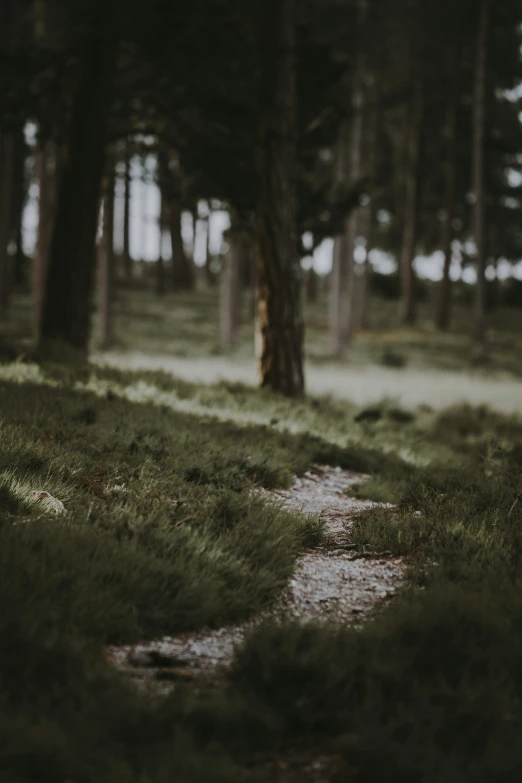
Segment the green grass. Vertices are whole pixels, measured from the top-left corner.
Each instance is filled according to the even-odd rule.
[[[340,365],[350,367],[382,366],[395,368],[399,373],[402,366],[413,369],[467,372],[484,378],[498,373],[513,377],[522,377],[522,365],[519,358],[522,350],[518,311],[507,309],[494,310],[489,315],[489,357],[487,363],[477,366],[472,357],[472,308],[459,302],[455,303],[452,329],[446,333],[437,332],[433,325],[437,290],[432,285],[427,301],[419,303],[419,318],[416,328],[406,328],[400,324],[398,302],[376,296],[371,297],[367,329],[358,334]],[[131,288],[119,288],[114,306],[115,335],[113,349],[119,353],[135,352],[193,359],[219,356],[226,353],[233,359],[254,359],[254,335],[252,291],[242,292],[237,347],[225,352],[219,340],[219,287],[175,294],[170,292],[159,298],[153,291],[153,280],[135,280]],[[318,301],[312,304],[304,302],[306,357],[312,364],[321,365],[331,361],[328,309],[328,293],[324,282]],[[32,352],[33,332],[30,296],[18,292],[13,300],[12,317],[0,328],[0,355],[2,351],[2,336],[7,343],[3,351],[9,357],[12,343],[21,351]],[[97,345],[97,324],[94,316],[93,347]]]
[[[345,757],[344,776],[363,781],[508,781],[518,781],[522,760],[519,738],[522,722],[522,693],[520,671],[522,648],[522,534],[521,421],[463,407],[438,416],[430,433],[433,443],[450,438],[459,457],[454,464],[412,465],[396,488],[397,509],[373,509],[358,516],[352,538],[359,549],[390,550],[407,558],[412,576],[412,589],[359,630],[316,625],[268,625],[257,630],[238,654],[231,676],[230,690],[252,722],[250,733],[261,747],[317,744]],[[385,463],[378,482],[360,489],[367,496],[378,494],[397,477],[396,468]]]
[[[48,781],[148,783],[264,780],[266,757],[290,752],[340,754],[346,766],[337,780],[457,782],[518,781],[522,760],[518,739],[522,722],[522,608],[520,572],[522,549],[522,422],[486,409],[458,406],[439,413],[426,406],[409,411],[389,399],[367,408],[325,398],[291,401],[238,384],[200,385],[177,379],[165,372],[133,372],[102,367],[12,361],[0,366],[0,780],[9,783]],[[239,650],[228,678],[181,685],[161,706],[134,692],[102,658],[103,643],[127,642],[243,620],[271,605],[291,576],[298,554],[322,540],[321,520],[285,511],[255,495],[256,488],[284,487],[316,461],[370,474],[357,490],[359,496],[396,504],[394,509],[373,509],[360,515],[351,535],[359,550],[393,552],[406,558],[412,587],[359,629],[271,622],[258,628]],[[200,292],[181,307],[177,296],[160,305],[149,295],[126,290],[119,295],[119,348],[207,356],[215,352],[216,299]],[[448,368],[469,367],[467,335],[435,336],[425,327],[407,334],[394,326],[388,313],[374,313],[375,332],[360,335],[350,356],[350,363],[382,362],[384,354],[406,356],[407,366]],[[517,338],[499,326],[493,337],[501,348],[490,365],[473,372],[518,374]],[[327,344],[324,302],[309,310],[309,357],[320,363]],[[44,489],[65,503],[67,516],[52,516],[30,502],[30,491]],[[23,319],[14,320],[10,337],[31,349]],[[250,355],[251,326],[245,325],[234,357]]]

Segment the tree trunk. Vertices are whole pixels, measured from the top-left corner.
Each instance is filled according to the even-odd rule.
[[[162,297],[165,293],[165,263],[163,247],[163,242],[165,227],[166,206],[162,188],[160,182],[160,203],[159,222],[158,226],[159,232],[159,252],[156,264],[156,294]]]
[[[36,155],[36,170],[39,187],[39,218],[37,239],[33,263],[32,284],[35,331],[38,338],[40,333],[48,265],[50,244],[53,228],[55,213],[58,173],[58,159],[56,147],[51,141],[40,145]]]
[[[445,218],[442,230],[442,249],[444,257],[443,274],[440,286],[436,322],[437,328],[443,331],[449,329],[451,313],[451,279],[450,274],[453,252],[452,247],[454,234],[453,229],[456,190],[457,168],[457,129],[458,109],[460,92],[459,87],[460,52],[457,43],[455,45],[454,55],[451,59],[449,77],[452,86],[450,90],[446,127],[447,150],[444,206]]]
[[[300,396],[304,391],[303,356],[304,327],[301,314],[300,271],[296,239],[295,125],[296,121],[295,42],[294,0],[265,0],[261,30],[263,59],[260,120],[259,171],[260,176],[256,228],[257,250],[257,350],[261,385],[289,396]]]
[[[212,258],[210,248],[210,237],[211,215],[211,205],[209,200],[208,205],[208,214],[206,220],[206,245],[205,268],[205,272],[206,280],[209,286],[215,285],[217,281],[215,275],[212,271],[211,266]]]
[[[114,280],[114,206],[115,172],[111,162],[111,171],[103,181],[103,203],[102,234],[98,251],[98,263],[100,347],[105,349],[109,347],[113,338],[113,302]]]
[[[484,145],[485,123],[486,85],[487,51],[487,35],[489,16],[489,0],[481,0],[479,27],[476,48],[474,109],[473,120],[473,170],[472,174],[475,199],[473,214],[473,229],[476,248],[476,261],[477,279],[475,309],[475,341],[478,354],[483,355],[486,350],[486,262],[484,216]]]
[[[16,131],[2,131],[0,139],[0,317],[6,317],[10,296],[12,269],[12,259],[10,252],[13,203],[16,154]]]
[[[182,217],[181,198],[179,192],[172,192],[169,208],[169,216],[172,250],[171,273],[172,284],[175,291],[182,290],[193,290],[195,282],[194,266],[192,260],[187,257],[183,243],[181,231],[181,221]]]
[[[193,261],[187,257],[184,247],[181,230],[182,211],[180,171],[176,160],[172,159],[169,151],[164,144],[160,144],[158,151],[158,162],[160,175],[162,198],[164,202],[170,230],[172,254],[170,271],[172,284],[174,291],[183,290],[193,290],[195,283],[195,273]],[[194,241],[195,239],[195,225],[194,227]]]
[[[357,235],[358,215],[359,210],[355,207],[346,219],[343,234],[335,238],[334,245],[333,265],[331,279],[331,315],[330,319],[332,352],[334,357],[339,358],[347,345],[351,342],[354,326],[355,261],[354,254]],[[341,130],[338,166],[338,181],[345,188],[355,185],[360,180],[362,171],[362,159],[361,150],[363,135],[364,82],[366,53],[362,44],[358,51],[352,90],[351,104],[353,115],[350,133],[346,125]],[[359,34],[362,35],[367,10],[365,0],[359,0]]]
[[[13,208],[11,212],[11,224],[9,234],[9,241],[15,250],[12,260],[12,281],[17,285],[24,285],[26,281],[25,256],[23,250],[23,215],[27,192],[25,182],[25,169],[26,149],[23,131],[21,127],[17,135],[13,179]]]
[[[306,278],[306,295],[308,303],[312,304],[317,302],[318,296],[318,277],[312,265],[307,273]]]
[[[407,148],[406,181],[404,220],[401,256],[401,316],[403,323],[411,325],[416,321],[415,280],[414,262],[416,249],[416,238],[420,191],[420,156],[422,133],[423,111],[424,100],[422,78],[417,76],[414,85],[410,115]]]
[[[87,353],[90,329],[90,305],[94,273],[98,202],[99,190],[103,172],[107,122],[115,54],[115,43],[103,35],[103,31],[93,27],[82,56],[80,80],[75,94],[69,131],[69,143],[60,184],[54,229],[51,242],[48,274],[44,301],[40,343],[42,348],[52,341],[62,342],[83,353]]]
[[[359,291],[355,317],[355,329],[367,328],[368,322],[368,305],[372,268],[370,260],[370,255],[373,248],[376,219],[376,207],[375,190],[377,182],[379,161],[379,129],[381,112],[380,111],[380,83],[374,74],[370,91],[371,101],[365,114],[366,140],[366,152],[365,156],[366,172],[369,183],[368,201],[360,211],[359,232],[365,239],[365,260],[359,282]]]
[[[131,188],[131,167],[130,142],[127,138],[125,141],[124,174],[124,201],[123,224],[123,269],[125,278],[129,280],[132,276],[133,267],[132,260],[130,253],[130,210]]]
[[[221,340],[224,347],[230,348],[235,344],[237,328],[239,320],[240,286],[240,273],[245,247],[243,234],[239,228],[232,227],[229,231],[227,237],[228,251],[224,259],[221,284],[220,317]]]
[[[355,219],[351,216],[346,220],[344,233],[336,237],[334,241],[332,270],[330,280],[331,287],[330,308],[330,325],[332,349],[332,355],[336,358],[340,358],[349,336],[353,298],[354,267],[353,250],[354,246],[355,224]]]

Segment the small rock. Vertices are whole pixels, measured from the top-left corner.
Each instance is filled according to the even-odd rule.
[[[57,514],[65,514],[66,510],[63,503],[46,491],[39,490],[28,492],[27,499],[33,503],[41,505],[45,511]]]

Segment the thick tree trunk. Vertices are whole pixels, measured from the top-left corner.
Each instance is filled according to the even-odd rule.
[[[40,332],[49,256],[50,244],[53,228],[55,214],[58,172],[58,159],[56,147],[51,141],[39,146],[36,157],[36,170],[39,189],[38,210],[39,214],[38,231],[33,263],[32,284],[35,331],[38,338]]]
[[[400,269],[401,275],[401,318],[404,324],[413,324],[416,319],[415,280],[414,262],[416,249],[416,239],[420,192],[420,155],[421,147],[424,99],[422,77],[417,77],[414,84],[410,115],[407,148],[406,181],[404,219]]]
[[[107,348],[111,345],[113,337],[113,303],[114,281],[114,201],[115,179],[114,169],[111,164],[111,171],[103,181],[103,203],[102,234],[98,250],[99,317],[100,348]]]
[[[62,342],[81,352],[87,353],[90,329],[90,304],[93,283],[99,190],[103,172],[107,121],[115,53],[114,42],[104,37],[102,32],[93,29],[82,56],[80,80],[75,94],[69,131],[69,143],[60,183],[55,222],[49,257],[49,265],[44,302],[40,343],[42,348],[52,341]]]
[[[289,396],[300,396],[304,391],[303,356],[304,327],[301,314],[300,269],[296,241],[295,125],[296,113],[294,0],[266,0],[263,5],[262,38],[263,66],[262,97],[260,111],[260,143],[259,152],[260,176],[256,231],[257,247],[257,351],[261,385]]]
[[[14,180],[16,165],[16,131],[2,131],[0,138],[0,317],[5,317],[9,305],[12,273],[12,257],[10,253],[12,218],[14,202]]]
[[[440,286],[436,322],[438,330],[447,330],[450,324],[451,306],[451,279],[450,274],[453,251],[452,252],[453,235],[453,223],[455,203],[457,161],[456,157],[457,149],[457,125],[458,91],[453,91],[448,109],[447,126],[447,143],[448,147],[446,167],[445,201],[444,205],[445,217],[442,236],[442,250],[444,255],[443,274]]]
[[[239,228],[233,227],[229,230],[227,237],[228,251],[224,259],[221,281],[220,322],[221,341],[224,347],[228,348],[233,347],[236,341],[236,334],[239,321],[240,287],[240,275],[245,247],[243,234]]]
[[[130,141],[126,138],[125,143],[124,170],[124,199],[123,222],[123,270],[125,278],[128,279],[132,278],[133,264],[130,252],[130,210],[131,188],[131,168]]]
[[[489,15],[489,0],[481,0],[479,25],[476,48],[474,109],[473,124],[473,188],[475,196],[475,201],[473,213],[473,230],[476,247],[476,263],[477,277],[475,311],[475,340],[477,352],[482,355],[486,349],[486,260],[484,218],[484,145],[485,123],[486,85],[487,51],[487,38]]]

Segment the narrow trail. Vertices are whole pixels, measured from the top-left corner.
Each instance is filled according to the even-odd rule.
[[[357,512],[376,505],[370,501],[354,499],[347,494],[352,486],[361,482],[363,476],[339,468],[317,467],[296,479],[291,489],[264,493],[267,497],[281,501],[288,508],[322,516],[326,523],[324,544],[308,552],[299,559],[294,576],[281,598],[269,612],[244,624],[224,627],[216,630],[185,633],[131,646],[112,646],[108,648],[108,658],[121,670],[141,681],[163,681],[167,687],[177,680],[192,679],[199,672],[209,673],[232,662],[235,646],[240,644],[246,633],[262,620],[270,616],[303,620],[332,620],[344,624],[356,622],[367,616],[378,602],[392,595],[404,580],[404,566],[399,558],[383,557],[362,557],[352,549],[350,542],[350,527]]]

